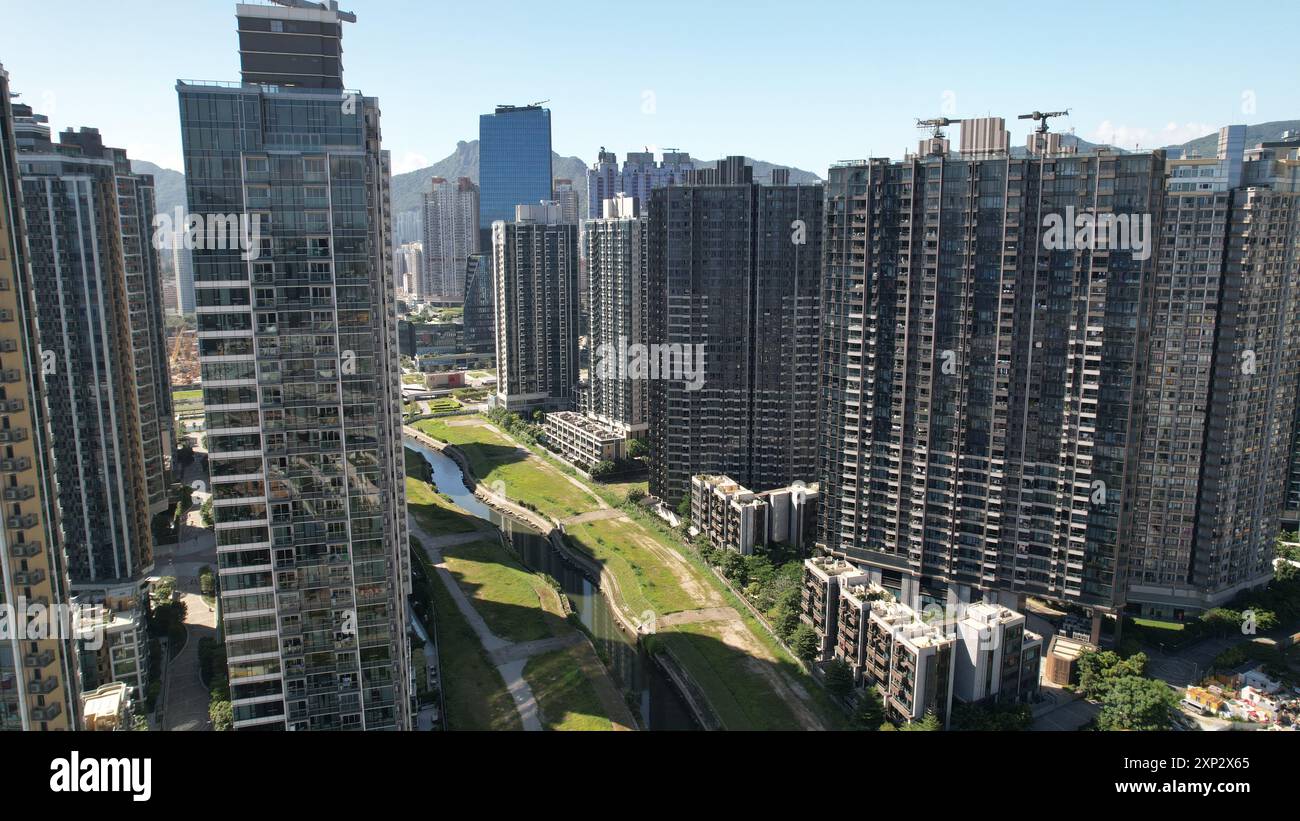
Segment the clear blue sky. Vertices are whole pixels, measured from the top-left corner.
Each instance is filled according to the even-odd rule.
[[[836,159],[900,155],[916,143],[915,117],[1015,115],[1029,111],[1072,108],[1071,118],[1052,123],[1090,140],[1148,147],[1183,141],[1230,123],[1300,118],[1300,57],[1295,0],[1258,0],[1234,6],[1216,2],[921,2],[709,0],[686,2],[458,0],[344,0],[359,22],[344,27],[345,84],[381,99],[385,143],[399,172],[446,157],[458,141],[477,138],[477,116],[498,104],[551,100],[554,149],[592,161],[601,145],[620,153],[645,147],[678,147],[706,159],[735,152],[820,173]],[[50,113],[55,129],[92,124],[134,157],[180,169],[175,79],[238,80],[237,43],[233,0],[0,0],[0,57],[25,101]],[[1027,124],[1011,122],[1013,142],[1022,145]]]

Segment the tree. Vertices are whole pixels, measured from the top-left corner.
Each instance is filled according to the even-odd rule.
[[[720,572],[728,579],[742,586],[748,582],[746,564],[743,556],[734,550],[725,550],[719,565]]]
[[[648,453],[648,447],[644,441],[640,439],[633,439],[628,441],[626,450],[628,458],[635,459],[645,457]]]
[[[892,729],[892,725],[886,725],[882,703],[879,695],[875,688],[869,686],[858,690],[853,710],[850,717],[851,726],[856,730],[865,731],[883,730],[887,726]]]
[[[791,647],[797,657],[806,662],[811,662],[816,656],[820,648],[820,642],[814,630],[806,624],[801,623],[794,631],[791,637]]]
[[[1239,631],[1242,624],[1242,614],[1238,611],[1223,607],[1216,607],[1207,611],[1202,615],[1200,620],[1207,630],[1216,635],[1225,636],[1235,631]]]
[[[615,464],[611,461],[607,460],[601,460],[594,465],[590,470],[590,476],[594,479],[599,479],[607,477],[611,475],[615,472],[616,468]]]
[[[932,710],[928,710],[922,718],[903,725],[900,729],[904,731],[937,731],[942,730],[942,725],[937,716]]]
[[[790,644],[794,633],[800,623],[798,609],[782,601],[777,607],[772,620],[774,632],[782,640]]]
[[[154,601],[161,603],[170,601],[172,599],[176,585],[176,581],[175,577],[169,576],[159,577],[153,586]]]
[[[1079,676],[1078,690],[1084,697],[1094,700],[1103,699],[1116,679],[1130,676],[1141,677],[1144,673],[1147,658],[1144,654],[1138,653],[1125,659],[1112,651],[1088,651],[1081,655],[1078,662]]]
[[[231,703],[225,700],[213,700],[209,706],[209,715],[214,731],[227,731],[233,729],[233,709]]]
[[[626,497],[628,502],[635,504],[639,502],[645,498],[646,492],[639,487],[632,487],[627,493]]]
[[[203,502],[200,508],[200,517],[205,527],[210,528],[214,527],[213,502],[211,496]]]
[[[826,690],[832,695],[842,700],[848,697],[853,691],[853,679],[852,672],[848,665],[840,658],[835,658],[825,668],[824,679]]]
[[[681,499],[678,504],[676,510],[677,514],[684,519],[689,518],[691,510],[691,501],[689,495]]]
[[[1173,722],[1173,712],[1176,708],[1177,695],[1163,682],[1136,676],[1125,676],[1114,680],[1102,703],[1102,708],[1097,718],[1098,729],[1105,731],[1123,730],[1154,731],[1171,729]]]

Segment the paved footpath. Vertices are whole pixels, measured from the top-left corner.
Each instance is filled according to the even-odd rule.
[[[494,634],[476,610],[446,566],[440,549],[433,545],[437,540],[423,529],[413,515],[408,514],[409,529],[425,547],[426,553],[438,573],[443,585],[493,661],[514,701],[525,731],[540,731],[544,729],[539,718],[536,700],[528,683],[521,673],[527,662],[527,656],[503,664],[496,661],[496,653],[517,646]],[[482,538],[482,534],[475,534],[478,538]]]
[[[407,514],[411,532],[425,547],[426,553],[433,564],[443,585],[487,652],[492,663],[502,678],[519,714],[524,731],[544,731],[536,698],[522,672],[529,659],[541,654],[577,645],[587,641],[586,636],[576,630],[568,635],[518,643],[508,641],[493,633],[464,592],[445,564],[440,547],[482,539],[485,534],[481,532],[434,537],[422,528],[414,516]],[[603,669],[584,671],[596,687],[601,702],[610,712],[612,726],[616,730],[633,730],[630,714],[620,719],[620,713],[626,714],[626,708]]]
[[[201,638],[216,638],[215,616],[198,593],[186,592],[181,596],[187,608],[186,623],[186,642],[180,654],[170,662],[168,669],[167,695],[163,724],[166,731],[183,731],[206,730],[211,728],[208,711],[209,703],[209,691],[200,678],[198,647]]]

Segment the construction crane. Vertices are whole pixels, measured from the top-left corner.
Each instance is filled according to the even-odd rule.
[[[936,139],[944,137],[943,128],[951,125],[961,123],[963,119],[942,117],[931,119],[917,119],[916,123],[916,127],[922,129],[928,128],[932,130],[931,136]]]
[[[1017,119],[1038,121],[1040,123],[1035,133],[1044,134],[1048,133],[1048,119],[1055,117],[1068,116],[1071,110],[1067,109],[1063,111],[1046,112],[1036,111],[1031,113],[1019,115]]]

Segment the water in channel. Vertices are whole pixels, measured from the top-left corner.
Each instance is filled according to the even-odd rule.
[[[548,575],[557,581],[595,643],[618,686],[637,695],[641,725],[653,730],[682,730],[699,728],[689,710],[669,679],[642,648],[621,631],[597,582],[555,548],[545,536],[527,524],[489,508],[466,487],[460,467],[453,459],[408,437],[404,446],[423,457],[430,466],[433,480],[438,490],[472,515],[491,522],[504,533],[520,560],[532,571]]]

